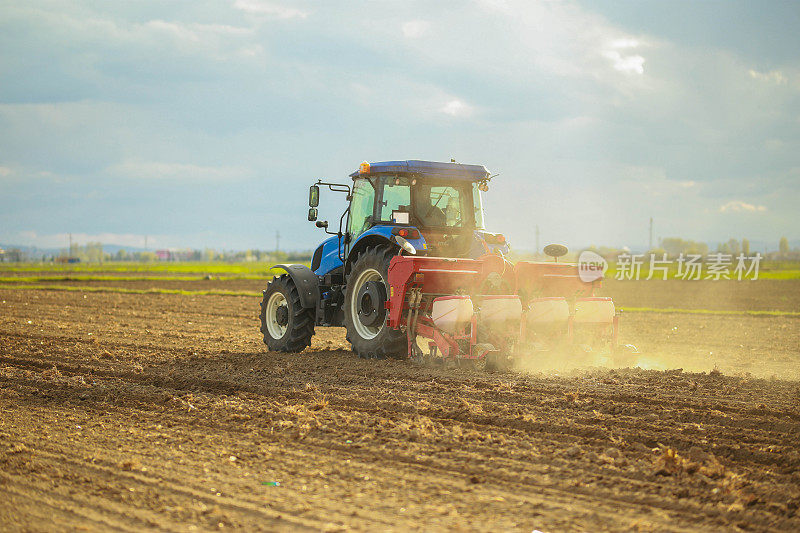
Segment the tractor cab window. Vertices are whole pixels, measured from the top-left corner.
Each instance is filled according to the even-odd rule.
[[[415,213],[417,218],[421,220],[425,227],[444,227],[459,228],[468,225],[471,221],[464,221],[464,215],[470,212],[472,206],[466,206],[468,191],[463,188],[451,186],[443,186],[421,183],[414,188],[414,195]]]
[[[401,223],[410,224],[411,199],[411,191],[408,178],[389,176],[384,178],[383,197],[380,208],[380,220],[388,222]]]
[[[475,227],[478,229],[485,229],[484,224],[484,214],[483,210],[481,197],[477,181],[472,186],[472,194],[474,215]]]
[[[371,226],[373,213],[375,194],[375,190],[371,182],[365,178],[360,178],[355,180],[353,189],[348,227],[348,231],[354,240]]]

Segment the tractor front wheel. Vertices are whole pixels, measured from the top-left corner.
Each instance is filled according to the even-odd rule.
[[[284,352],[300,352],[311,344],[311,338],[314,333],[314,309],[307,309],[302,307],[298,291],[293,281],[287,274],[276,277],[267,285],[267,289],[263,291],[260,316],[264,342],[270,350]]]
[[[407,350],[406,336],[401,331],[390,329],[386,324],[386,312],[385,305],[389,292],[388,281],[388,270],[389,264],[396,251],[387,246],[381,247],[370,247],[360,254],[354,263],[347,279],[344,313],[348,339],[359,357],[366,358],[405,357]]]

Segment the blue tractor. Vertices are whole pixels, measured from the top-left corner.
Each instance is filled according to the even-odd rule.
[[[260,317],[264,341],[272,351],[299,352],[309,346],[316,326],[344,326],[354,352],[365,358],[404,357],[408,352],[407,334],[388,326],[387,313],[390,292],[388,271],[391,259],[399,255],[428,256],[442,258],[476,258],[493,254],[501,256],[509,251],[504,235],[486,232],[480,193],[487,190],[491,175],[484,166],[412,160],[363,163],[350,176],[352,183],[335,183],[320,181],[310,187],[308,220],[331,236],[315,250],[310,268],[299,264],[277,265],[286,272],[274,278],[263,292]],[[327,221],[317,221],[321,188],[344,194],[348,204],[340,217],[338,229],[332,232]]]

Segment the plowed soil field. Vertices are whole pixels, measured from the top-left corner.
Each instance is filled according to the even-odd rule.
[[[258,333],[258,297],[0,289],[0,529],[41,531],[88,530],[414,530],[524,531],[607,530],[682,531],[734,529],[795,531],[800,529],[800,317],[786,316],[708,315],[652,312],[624,314],[624,339],[643,349],[638,369],[528,365],[526,370],[489,374],[479,369],[425,367],[394,360],[359,360],[349,351],[341,329],[318,330],[311,348],[298,355],[268,353]],[[235,290],[255,290],[262,283],[242,280]],[[783,294],[796,294],[796,285],[785,282]],[[778,308],[798,310],[796,299]],[[196,288],[170,280],[169,287]]]

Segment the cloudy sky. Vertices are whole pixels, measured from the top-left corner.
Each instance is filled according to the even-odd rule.
[[[77,239],[141,247],[146,234],[151,247],[273,248],[279,230],[283,249],[311,249],[323,236],[306,219],[307,186],[319,177],[344,180],[362,160],[421,159],[482,163],[498,175],[485,199],[489,228],[506,233],[518,249],[534,248],[533,227],[539,225],[543,242],[629,246],[647,243],[649,216],[655,217],[655,234],[718,242],[732,237],[777,242],[779,237],[800,238],[800,10],[797,2],[534,2],[519,0],[326,2],[259,0],[159,2],[155,1],[0,2],[0,242],[64,247],[69,231]],[[337,218],[345,200],[335,195],[323,195],[323,214]]]

